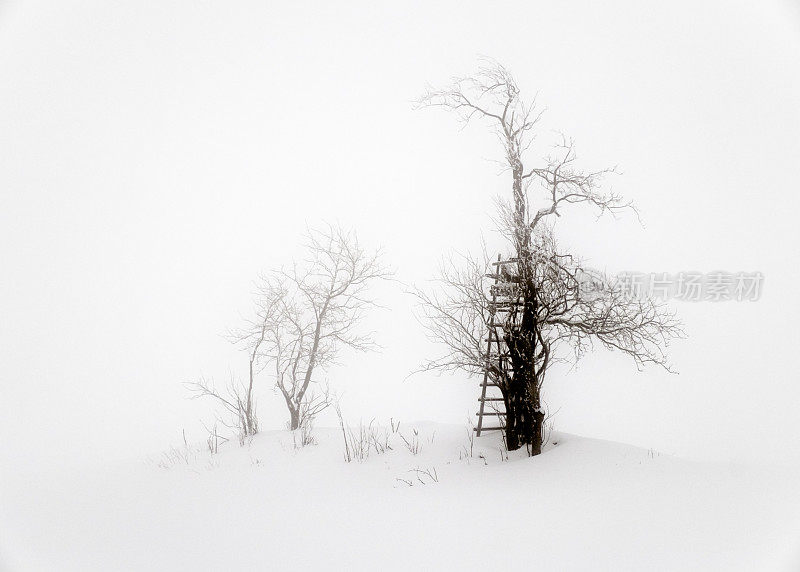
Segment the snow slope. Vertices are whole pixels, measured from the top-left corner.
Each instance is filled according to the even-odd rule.
[[[316,429],[318,444],[297,450],[289,432],[264,433],[242,448],[230,442],[216,455],[180,447],[145,463],[139,461],[72,472],[28,474],[24,470],[6,471],[0,495],[0,565],[6,570],[291,570],[314,569],[359,570],[393,569],[460,570],[799,570],[800,504],[794,486],[797,470],[695,463],[620,444],[557,433],[545,453],[532,460],[516,454],[504,461],[497,433],[477,438],[470,458],[467,427],[417,423],[420,451],[414,456],[398,435],[387,429],[392,450],[349,465],[343,461],[341,432],[334,428]],[[401,425],[400,432],[413,444],[412,426]]]

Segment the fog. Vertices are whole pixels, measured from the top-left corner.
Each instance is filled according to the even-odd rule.
[[[499,244],[490,217],[495,196],[510,196],[510,177],[497,167],[503,151],[484,124],[463,128],[445,112],[411,109],[424,88],[473,71],[479,54],[501,61],[543,108],[542,141],[558,129],[575,138],[581,166],[596,168],[617,165],[621,174],[607,179],[610,187],[637,203],[644,224],[632,216],[599,219],[581,208],[566,212],[555,227],[563,243],[608,272],[759,271],[764,274],[763,294],[757,302],[675,303],[689,337],[670,346],[678,376],[648,368],[640,374],[628,359],[601,351],[550,375],[544,392],[558,430],[656,448],[666,453],[699,458],[800,461],[796,408],[800,399],[797,370],[798,182],[800,178],[800,12],[792,2],[552,3],[293,3],[189,1],[156,2],[10,0],[0,3],[0,360],[2,446],[5,467],[36,467],[154,454],[183,438],[200,439],[212,404],[189,400],[183,381],[245,375],[247,360],[223,336],[251,313],[254,279],[302,254],[298,247],[305,228],[327,220],[354,227],[365,245],[381,247],[399,282],[425,286],[444,256]],[[384,349],[376,354],[343,353],[342,364],[326,373],[347,417],[464,423],[475,414],[479,380],[462,376],[408,375],[436,351],[412,313],[414,301],[398,281],[374,289],[383,306],[364,323]],[[288,416],[265,374],[258,393],[262,428],[282,428]]]

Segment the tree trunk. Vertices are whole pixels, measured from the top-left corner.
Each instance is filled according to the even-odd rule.
[[[290,408],[290,430],[297,430],[300,426],[300,416],[299,407],[297,408]]]
[[[530,248],[531,243],[530,230],[525,221],[526,204],[522,184],[522,165],[518,160],[512,163],[513,191],[515,206],[515,242],[520,293],[522,305],[521,314],[510,324],[505,336],[505,341],[510,353],[512,368],[511,378],[506,385],[504,396],[506,411],[506,446],[510,451],[526,446],[530,455],[538,455],[542,450],[544,417],[541,408],[539,374],[537,367],[538,309],[537,304],[534,260]]]
[[[538,455],[542,449],[544,437],[544,415],[540,406],[541,402],[538,387],[535,381],[535,367],[523,356],[516,360],[512,359],[512,376],[507,385],[504,392],[504,399],[506,411],[506,424],[505,428],[506,444],[508,450],[516,450],[524,446],[528,447],[529,455]],[[514,348],[520,345],[509,340]]]
[[[542,415],[538,410],[539,399],[534,356],[535,347],[531,342],[529,333],[523,325],[520,329],[505,338],[511,354],[512,368],[511,377],[507,384],[505,395],[506,415],[506,443],[509,450],[515,450],[527,445],[532,456],[541,452],[542,440]]]

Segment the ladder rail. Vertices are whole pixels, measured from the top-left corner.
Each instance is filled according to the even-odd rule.
[[[496,331],[494,327],[490,327],[488,337],[487,349],[485,357],[486,362],[484,369],[484,375],[482,384],[482,389],[480,401],[479,412],[477,413],[478,421],[476,429],[476,436],[480,436],[483,428],[483,423],[486,400],[486,394],[491,354],[492,336],[497,337]],[[490,306],[490,318],[489,323],[494,325],[494,307],[496,300],[496,294],[493,288],[492,297],[492,302]],[[493,284],[497,284],[499,276],[495,275]],[[501,255],[498,253],[497,265],[501,260]],[[500,353],[499,348],[499,338],[498,341],[498,353]]]

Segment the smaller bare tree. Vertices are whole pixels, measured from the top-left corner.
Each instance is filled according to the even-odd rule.
[[[293,430],[302,428],[310,432],[312,419],[331,404],[331,394],[328,387],[317,378],[317,374],[336,362],[337,353],[343,346],[364,351],[378,348],[370,334],[358,334],[357,327],[368,309],[377,304],[367,295],[367,288],[374,280],[389,278],[392,273],[381,264],[379,251],[367,252],[359,244],[356,233],[329,224],[323,230],[309,230],[306,235],[307,258],[301,264],[262,275],[258,285],[254,317],[242,328],[228,333],[230,341],[240,346],[248,355],[248,377],[245,383],[232,379],[222,391],[212,381],[204,379],[186,384],[195,398],[209,397],[215,400],[233,420],[219,419],[225,426],[237,430],[241,442],[258,432],[255,392],[255,378],[269,368],[273,372],[276,390],[283,396],[290,414],[289,427]]]
[[[233,421],[219,420],[226,426],[237,430],[240,442],[258,432],[258,423],[254,393],[254,383],[256,374],[262,369],[259,359],[262,346],[266,341],[268,322],[265,317],[277,308],[278,303],[274,300],[259,299],[259,309],[256,320],[249,322],[248,331],[250,335],[246,336],[239,332],[233,332],[228,335],[232,343],[242,343],[248,355],[248,379],[246,384],[238,383],[232,378],[224,391],[217,389],[211,380],[202,379],[198,382],[192,382],[187,384],[193,398],[210,397],[216,401],[231,417]]]
[[[377,348],[371,333],[358,333],[358,326],[368,310],[377,304],[366,293],[372,281],[389,278],[391,272],[381,264],[379,251],[368,252],[360,246],[356,233],[330,225],[321,230],[309,230],[306,235],[307,258],[301,263],[263,275],[259,285],[256,318],[244,329],[233,334],[236,340],[252,351],[251,372],[268,367],[273,371],[275,387],[281,394],[289,412],[289,426],[293,431],[311,420],[331,404],[330,392],[318,377],[319,372],[336,363],[338,353],[344,346],[363,352]]]

